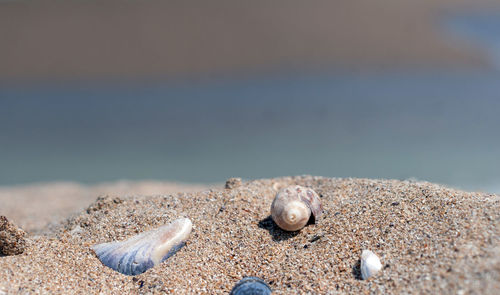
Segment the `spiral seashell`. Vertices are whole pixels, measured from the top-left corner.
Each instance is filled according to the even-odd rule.
[[[95,245],[93,249],[97,256],[103,264],[125,275],[138,275],[159,264],[177,252],[183,246],[191,231],[192,227],[192,222],[186,218],[182,218],[176,220],[169,224],[137,235],[123,241],[106,243]]]
[[[230,295],[270,295],[272,291],[268,285],[261,279],[256,277],[245,277],[238,282],[233,288],[230,293]]]
[[[381,270],[382,266],[382,265],[378,256],[371,251],[369,250],[363,250],[362,253],[361,258],[361,262],[360,267],[362,279],[365,280],[373,276],[379,271]]]
[[[321,215],[322,211],[321,201],[317,193],[311,189],[296,185],[284,188],[278,192],[271,206],[271,213],[273,221],[282,229],[288,231],[294,231],[299,230],[305,226],[311,218],[314,218],[313,222]]]

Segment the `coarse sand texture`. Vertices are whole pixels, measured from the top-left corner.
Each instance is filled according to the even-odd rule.
[[[272,289],[274,294],[405,294],[500,294],[500,197],[496,195],[458,191],[431,183],[392,180],[346,179],[303,176],[258,180],[228,185],[226,189],[212,189],[201,192],[148,196],[102,196],[84,211],[68,219],[44,235],[30,236],[30,242],[22,254],[0,257],[0,293],[129,294],[228,294],[235,284],[244,277],[251,276],[263,279]],[[103,265],[92,250],[92,246],[101,243],[124,240],[139,233],[153,229],[187,216],[192,222],[192,231],[184,247],[167,260],[137,276],[126,276]],[[299,231],[289,232],[281,230],[270,217],[270,206],[277,192],[290,185],[298,185],[312,189],[320,196],[323,212],[315,223],[307,225]],[[361,254],[364,249],[372,250],[380,259],[383,268],[371,278],[362,281],[359,267]]]

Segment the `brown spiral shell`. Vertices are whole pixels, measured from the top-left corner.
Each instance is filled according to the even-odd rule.
[[[284,230],[289,231],[294,231],[299,230],[305,226],[312,217],[314,222],[322,213],[322,208],[320,199],[317,193],[311,189],[297,185],[284,188],[278,192],[271,206],[271,214],[272,218],[277,225]]]

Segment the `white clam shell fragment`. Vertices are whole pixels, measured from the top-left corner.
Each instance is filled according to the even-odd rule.
[[[311,217],[315,220],[321,215],[322,211],[321,201],[317,193],[312,190],[312,189],[296,185],[294,186],[286,187],[278,192],[271,206],[271,216],[275,223],[282,229],[288,231],[294,231],[299,230],[307,224]]]
[[[160,227],[156,229],[141,233],[126,240],[95,245],[93,249],[97,256],[103,264],[125,275],[138,275],[159,264],[177,252],[183,246],[191,231],[192,227],[192,222],[186,218],[182,218],[176,220],[169,224]]]
[[[373,276],[379,271],[381,270],[382,266],[382,265],[378,256],[371,251],[369,250],[364,250],[362,251],[361,260],[361,264],[360,266],[362,279],[365,280]]]

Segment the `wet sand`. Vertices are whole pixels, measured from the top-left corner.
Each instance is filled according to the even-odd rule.
[[[228,189],[213,189],[195,193],[181,193],[150,196],[110,196],[101,198],[80,213],[64,221],[43,236],[31,236],[27,250],[21,255],[0,258],[0,293],[91,293],[226,294],[237,281],[245,276],[257,276],[268,282],[276,294],[370,294],[432,293],[437,294],[494,294],[500,292],[500,196],[460,191],[425,182],[360,179],[342,179],[305,176],[258,180],[244,183],[239,186],[236,182]],[[180,217],[189,217],[193,223],[193,231],[185,247],[160,265],[135,277],[125,276],[102,265],[90,248],[93,244],[125,239],[137,233],[157,227]],[[293,183],[310,187],[320,194],[325,214],[316,222],[298,232],[290,233],[280,230],[269,218],[271,202],[278,190]],[[363,249],[370,249],[381,258],[383,269],[376,277],[366,281],[359,280],[359,257]]]

